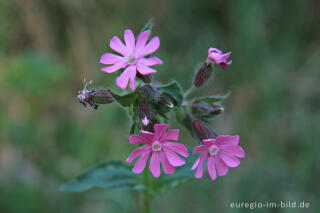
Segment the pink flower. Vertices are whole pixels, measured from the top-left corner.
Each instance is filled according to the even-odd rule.
[[[192,154],[198,153],[196,152],[202,151],[198,159],[197,159],[192,167],[192,171],[197,168],[195,175],[196,178],[201,178],[203,174],[203,168],[205,160],[208,158],[208,171],[210,176],[212,180],[216,180],[216,172],[220,176],[226,175],[228,171],[228,167],[236,167],[240,165],[240,160],[235,157],[243,158],[245,155],[244,150],[238,145],[239,137],[238,135],[235,136],[221,135],[213,139],[207,139],[203,140],[204,145],[196,146]]]
[[[129,163],[139,156],[140,157],[136,162],[132,170],[135,173],[141,173],[144,169],[146,165],[148,159],[151,154],[151,158],[149,168],[154,177],[159,177],[161,172],[160,167],[160,162],[165,174],[171,174],[175,172],[175,167],[184,165],[185,161],[175,153],[177,153],[184,157],[188,157],[188,151],[183,144],[179,143],[167,142],[170,141],[174,141],[178,140],[179,133],[178,129],[171,130],[167,132],[165,132],[168,127],[168,124],[155,124],[154,127],[155,133],[153,133],[141,130],[140,131],[141,136],[131,134],[128,141],[132,144],[146,144],[134,150],[126,160]]]
[[[158,36],[154,37],[147,43],[151,31],[145,31],[139,34],[136,44],[135,39],[133,32],[129,29],[124,31],[124,36],[125,46],[117,36],[113,37],[110,42],[110,48],[123,56],[119,56],[111,53],[106,53],[102,55],[100,59],[100,63],[108,65],[112,65],[110,66],[104,67],[100,70],[107,73],[112,73],[124,67],[123,73],[116,79],[116,83],[121,89],[125,89],[128,84],[129,79],[130,81],[130,86],[131,90],[135,90],[135,79],[138,71],[141,75],[146,75],[151,74],[157,72],[156,70],[149,67],[149,66],[158,65],[163,63],[159,58],[155,57],[145,58],[145,56],[151,54],[157,50],[160,45],[160,41]]]
[[[217,64],[219,64],[223,70],[225,70],[227,65],[229,65],[233,62],[232,61],[231,59],[229,62],[226,61],[229,57],[231,54],[231,52],[230,52],[223,54],[224,53],[220,50],[216,48],[211,47],[208,51],[208,59],[214,63]]]

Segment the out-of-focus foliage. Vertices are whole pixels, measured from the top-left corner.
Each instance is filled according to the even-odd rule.
[[[320,34],[319,1],[313,0],[298,1],[284,0],[255,1],[245,0],[177,0],[173,1],[85,0],[46,0],[0,0],[0,213],[41,212],[138,212],[138,197],[135,192],[94,189],[84,193],[64,193],[58,191],[59,186],[94,164],[113,159],[124,161],[134,147],[127,142],[130,129],[129,118],[117,103],[102,106],[96,111],[78,104],[76,98],[78,91],[82,88],[84,79],[93,80],[93,84],[119,92],[114,83],[116,75],[109,75],[99,71],[99,55],[109,51],[108,42],[115,35],[122,36],[125,28],[132,28],[136,35],[151,16],[155,21],[152,34],[160,36],[161,46],[156,55],[164,61],[152,79],[167,82],[176,78],[185,90],[192,84],[194,71],[205,59],[209,47],[214,46],[224,51],[232,51],[233,64],[224,71],[217,65],[213,81],[208,82],[192,96],[223,94],[232,87],[232,95],[224,101],[225,114],[211,121],[219,134],[240,134],[240,143],[246,151],[246,155],[239,168],[231,169],[227,175],[212,182],[207,176],[200,180],[194,180],[157,199],[153,207],[155,212],[247,212],[247,209],[230,209],[230,202],[273,201],[297,200],[310,202],[312,208],[305,212],[319,212],[319,188],[320,168],[319,160],[320,92],[318,88],[320,76]],[[179,140],[190,147],[198,144],[184,128]],[[302,212],[298,209],[264,209],[260,212]],[[178,127],[178,123],[172,123],[172,127]]]

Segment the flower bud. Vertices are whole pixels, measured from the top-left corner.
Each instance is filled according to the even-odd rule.
[[[161,95],[160,98],[160,99],[159,103],[163,106],[169,110],[173,108],[174,107],[173,100],[169,97],[165,95]]]
[[[211,77],[213,70],[211,64],[212,63],[207,63],[205,62],[199,69],[194,79],[194,86],[198,88],[205,84],[210,77]]]
[[[224,113],[224,108],[223,107],[218,105],[212,104],[211,107],[212,109],[211,114],[213,115],[217,115],[222,113],[223,111]]]
[[[150,85],[145,85],[140,88],[139,89],[139,94],[140,98],[148,102],[158,102],[160,99],[160,94],[156,88]]]
[[[140,121],[141,120],[145,126],[148,125],[150,116],[150,109],[148,103],[144,102],[140,102],[138,105],[138,109]]]
[[[152,79],[152,75],[151,74],[145,75],[143,75],[138,72],[137,73],[137,77],[140,79],[145,83],[150,83]]]
[[[192,123],[194,130],[196,133],[201,142],[205,139],[212,139],[216,137],[217,135],[214,131],[205,125],[202,121],[198,120],[194,120]]]
[[[191,107],[191,111],[194,116],[200,119],[207,119],[215,117],[213,116],[216,115],[217,115],[223,112],[224,110],[222,106],[217,105],[213,104],[209,104],[205,102],[201,101],[199,102],[194,102]]]

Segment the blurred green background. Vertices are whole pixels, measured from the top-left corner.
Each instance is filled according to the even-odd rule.
[[[124,29],[131,28],[137,34],[151,15],[156,19],[152,34],[160,36],[161,46],[156,54],[165,64],[157,67],[158,72],[153,79],[166,83],[171,79],[177,79],[186,90],[191,84],[194,70],[207,57],[207,49],[211,46],[227,51],[232,51],[233,64],[223,71],[218,67],[214,79],[197,94],[222,94],[231,88],[233,93],[225,102],[225,114],[213,122],[214,128],[221,134],[240,134],[240,144],[246,149],[246,156],[241,162],[240,167],[230,170],[227,176],[218,178],[214,183],[206,176],[200,180],[195,179],[156,199],[153,208],[154,212],[204,212],[247,212],[249,209],[230,209],[230,202],[279,201],[306,201],[311,203],[311,208],[302,212],[320,212],[319,191],[320,165],[319,161],[320,113],[320,33],[319,0],[271,0],[265,1],[243,0],[164,0],[160,1],[134,0],[0,0],[0,212],[5,213],[108,212],[139,212],[138,194],[134,192],[96,189],[83,193],[63,193],[58,191],[58,187],[93,164],[112,159],[124,160],[134,147],[127,142],[129,131],[129,119],[124,112],[116,103],[100,107],[96,112],[77,103],[76,96],[83,85],[83,79],[92,80],[94,85],[107,87],[119,91],[114,84],[115,76],[99,72],[99,58],[103,52],[109,52],[108,41],[115,35],[122,37]],[[197,144],[184,128],[180,141],[191,147]],[[301,212],[300,209],[263,209],[258,212]]]

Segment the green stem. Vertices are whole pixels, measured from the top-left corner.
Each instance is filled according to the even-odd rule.
[[[185,91],[184,96],[185,99],[190,95],[194,88],[193,84],[190,88]]]
[[[153,197],[150,193],[151,189],[150,175],[148,171],[146,169],[143,174],[143,178],[144,184],[146,188],[146,190],[141,192],[142,204],[142,212],[145,213],[151,213],[152,211],[151,212],[152,207]]]
[[[142,206],[143,204],[142,208],[142,212],[145,213],[149,213],[153,212],[151,210],[153,198],[152,197],[148,192],[142,192],[142,200],[143,198],[142,203],[143,201]]]

